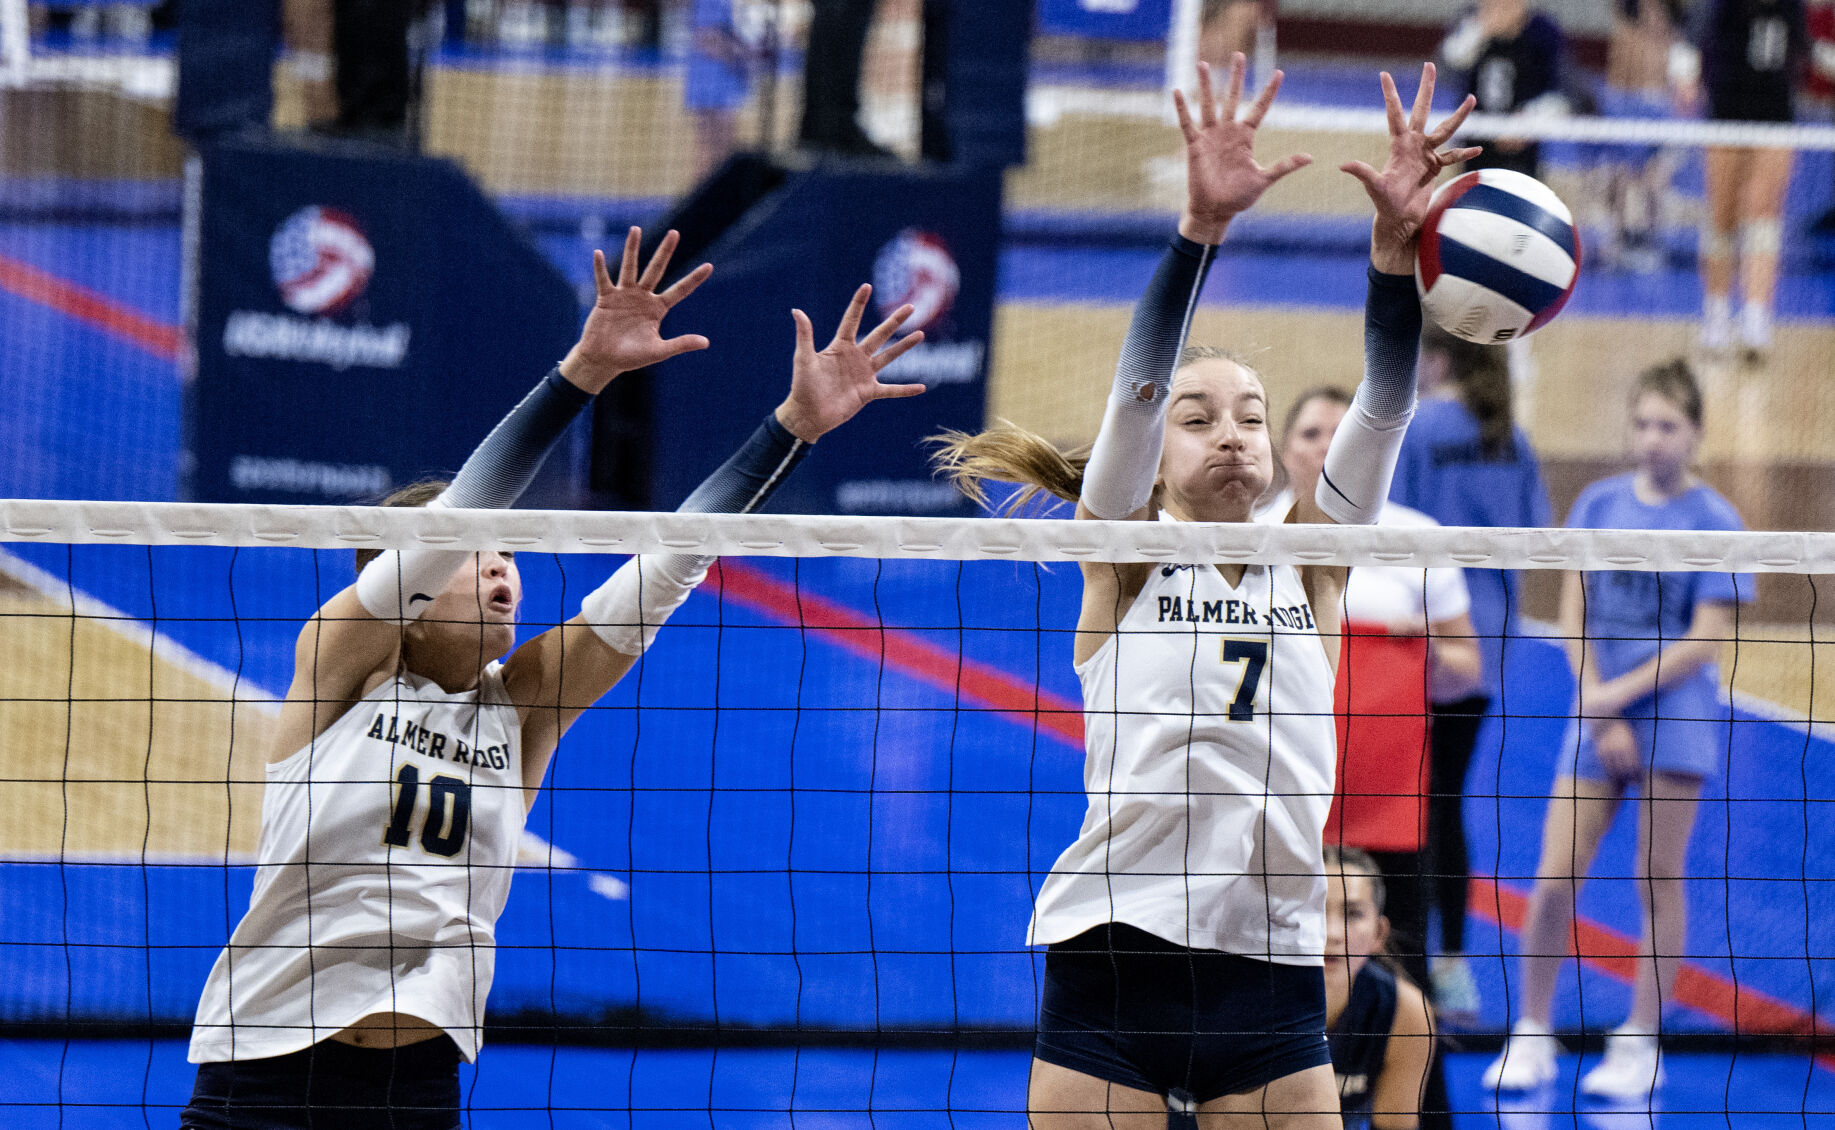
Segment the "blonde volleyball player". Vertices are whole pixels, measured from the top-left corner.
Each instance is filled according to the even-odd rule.
[[[1079,837],[1055,864],[1038,895],[1030,941],[1050,946],[1028,1099],[1036,1130],[1164,1126],[1170,1092],[1189,1092],[1204,1127],[1339,1127],[1339,1104],[1325,1036],[1323,828],[1332,793],[1334,639],[1346,571],[1335,567],[1086,565],[1074,656],[1084,691],[1088,811]],[[1280,72],[1237,122],[1245,59],[1238,54],[1220,107],[1202,65],[1198,106],[1177,102],[1188,162],[1188,200],[1176,238],[1135,311],[1099,436],[1084,466],[1017,428],[950,438],[939,459],[972,491],[982,479],[1005,479],[1076,501],[1079,518],[1246,523],[1274,474],[1266,395],[1254,370],[1216,350],[1180,351],[1202,283],[1229,223],[1276,181],[1311,161],[1297,154],[1264,168],[1252,156],[1252,139],[1280,84]],[[1472,106],[1428,130],[1434,71],[1426,66],[1411,113],[1382,75],[1392,146],[1383,170],[1347,162],[1375,205],[1366,318],[1366,375],[1329,451],[1317,496],[1298,501],[1295,521],[1372,523],[1385,500],[1399,442],[1414,407],[1414,360],[1422,317],[1411,273],[1415,240],[1436,176],[1476,150],[1441,150]]]
[[[476,1058],[493,969],[495,922],[505,903],[524,821],[559,741],[571,724],[634,665],[661,625],[704,575],[710,559],[691,556],[635,557],[584,600],[579,615],[513,651],[521,583],[514,560],[501,552],[416,551],[370,554],[355,583],[329,600],[299,633],[294,677],[271,740],[253,900],[203,989],[190,1048],[198,1079],[180,1125],[187,1128],[377,1127],[449,1130],[460,1123],[457,1062]],[[712,269],[705,265],[660,294],[655,290],[677,241],[671,231],[640,276],[636,229],[631,230],[616,284],[596,252],[597,301],[571,353],[488,435],[444,492],[410,490],[402,505],[508,507],[528,484],[549,447],[588,402],[618,375],[708,344],[698,335],[662,339],[661,321]],[[856,343],[869,287],[855,293],[833,342],[818,354],[808,318],[794,311],[797,339],[790,393],[740,450],[693,493],[682,509],[741,513],[759,507],[815,441],[877,398],[917,394],[923,386],[881,384],[878,371],[922,338],[917,332],[888,345],[911,308],[904,307]]]

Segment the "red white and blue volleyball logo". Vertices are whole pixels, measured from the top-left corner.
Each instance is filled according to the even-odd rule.
[[[318,205],[297,210],[276,230],[270,242],[269,254],[272,277],[286,306],[303,315],[333,314],[343,309],[363,292],[374,270],[374,249],[355,220],[345,213]]]
[[[1544,183],[1523,174],[1497,168],[1465,174],[1444,184],[1434,194],[1420,234],[1415,274],[1424,310],[1440,327],[1457,337],[1483,344],[1496,344],[1527,335],[1551,321],[1569,299],[1577,281],[1581,259],[1581,243],[1569,209]]]
[[[873,269],[873,284],[878,307],[883,317],[908,302],[915,311],[901,329],[906,333],[926,328],[950,310],[960,289],[960,270],[945,241],[935,233],[908,227],[883,246],[876,257]]]

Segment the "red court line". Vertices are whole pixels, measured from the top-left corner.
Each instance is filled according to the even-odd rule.
[[[182,334],[178,327],[150,317],[91,290],[12,258],[0,254],[0,288],[24,299],[38,303],[130,343],[163,360],[177,361],[181,354]]]
[[[1731,1030],[1744,1034],[1820,1036],[1816,1016],[1747,985],[1737,985],[1731,980],[1693,963],[1682,963],[1672,999],[1722,1021]],[[1638,940],[1587,919],[1576,919],[1571,947],[1584,964],[1628,985],[1635,979]],[[1476,875],[1471,882],[1469,901],[1472,914],[1519,933],[1529,901],[1524,894],[1499,885],[1494,879]],[[1826,1066],[1835,1066],[1828,1055],[1817,1057]]]
[[[874,662],[883,661],[886,667],[959,698],[986,707],[1083,751],[1082,706],[990,666],[967,659],[904,630],[889,628],[846,606],[788,585],[754,568],[728,560],[720,564],[717,581],[723,596],[785,623],[800,626],[829,643]]]

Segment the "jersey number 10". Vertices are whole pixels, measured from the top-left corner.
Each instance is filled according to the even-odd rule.
[[[469,782],[449,775],[436,775],[428,783],[429,810],[419,836],[421,845],[429,853],[447,857],[456,856],[463,847],[468,829],[471,803]],[[390,822],[383,835],[383,843],[393,847],[406,847],[410,840],[410,823],[417,806],[420,773],[413,763],[402,764],[396,778],[398,788]]]

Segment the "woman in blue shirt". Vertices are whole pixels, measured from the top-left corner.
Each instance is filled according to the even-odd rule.
[[[1513,420],[1511,383],[1504,348],[1468,343],[1430,325],[1422,339],[1419,364],[1420,404],[1404,440],[1391,491],[1391,500],[1422,512],[1446,526],[1543,527],[1552,523],[1546,487],[1529,439]],[[1435,876],[1433,898],[1441,924],[1441,950],[1432,959],[1433,1001],[1448,1024],[1475,1022],[1480,1008],[1476,983],[1464,959],[1468,861],[1463,818],[1465,782],[1481,725],[1493,707],[1510,712],[1503,685],[1507,640],[1517,634],[1520,583],[1515,571],[1466,569],[1471,617],[1480,645],[1483,671],[1476,683],[1449,669],[1436,671],[1429,682],[1431,751],[1425,873]],[[1498,741],[1502,732],[1492,726],[1489,740]]]
[[[1728,736],[1729,712],[1720,695],[1716,659],[1723,643],[1733,636],[1736,604],[1751,595],[1751,578],[1724,573],[1601,571],[1568,574],[1563,590],[1561,624],[1579,684],[1577,717],[1564,743],[1558,779],[1547,811],[1538,877],[1521,932],[1522,1007],[1503,1053],[1486,1072],[1485,1085],[1505,1090],[1533,1089],[1555,1078],[1557,1045],[1548,1026],[1557,976],[1568,947],[1576,897],[1603,837],[1633,786],[1641,793],[1638,891],[1643,903],[1644,930],[1639,961],[1631,1017],[1608,1037],[1605,1057],[1579,1082],[1582,1093],[1621,1101],[1646,1098],[1663,1080],[1657,1037],[1665,989],[1672,988],[1685,943],[1684,862],[1703,781],[1717,773]],[[1640,373],[1631,397],[1630,441],[1637,465],[1633,472],[1594,482],[1582,492],[1570,515],[1569,527],[1723,531],[1743,528],[1735,508],[1690,471],[1702,434],[1701,394],[1685,361],[1675,360]]]

